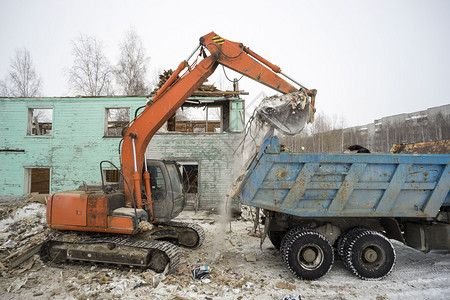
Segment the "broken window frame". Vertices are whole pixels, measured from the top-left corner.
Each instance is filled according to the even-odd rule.
[[[229,112],[230,110],[229,117],[229,128],[230,132],[243,132],[245,127],[245,104],[244,100],[232,100],[231,102],[230,100]],[[234,108],[234,104],[241,104],[242,107]]]
[[[125,126],[130,122],[130,107],[106,107],[105,110],[105,118],[104,133],[104,137],[107,138],[122,138],[122,131]],[[110,112],[110,110],[120,110],[122,109],[127,110],[127,116],[125,120],[109,120]],[[114,122],[119,124],[116,126],[110,126],[110,123],[114,123]],[[120,128],[120,133],[117,129],[115,132],[110,132],[113,131],[109,129],[116,129]]]
[[[199,202],[200,186],[200,161],[181,161],[177,160],[182,178],[183,186],[186,197],[186,205],[193,205],[194,209],[197,210],[199,205],[198,200]],[[188,169],[196,169],[193,173],[189,174]],[[190,176],[195,175],[192,177]],[[186,166],[191,166],[189,167]]]
[[[175,130],[169,130],[171,126],[167,126],[169,132],[185,133],[192,134],[205,134],[218,133],[222,133],[224,129],[223,122],[223,105],[219,105],[215,104],[216,105],[210,105],[188,106],[183,106],[174,114],[175,120],[174,124]],[[176,116],[177,112],[192,108],[201,109],[205,109],[205,120],[189,120],[177,121]],[[192,132],[188,131],[177,131],[176,128],[177,124],[183,123],[193,122],[198,123],[191,126],[192,128]],[[220,122],[219,131],[208,131],[208,126],[211,122]],[[210,109],[218,109],[219,111],[218,121],[217,120],[211,121],[210,114]],[[195,132],[195,128],[203,128],[204,130]],[[187,130],[187,127],[184,128]]]
[[[24,170],[24,179],[25,177],[24,184],[24,194],[29,194],[35,192],[37,192],[32,190],[33,180],[33,170],[42,169],[47,169],[48,171],[48,192],[42,192],[42,194],[46,194],[51,193],[51,188],[52,168],[50,167],[25,167]],[[41,191],[37,193],[41,194]]]
[[[27,119],[27,136],[40,137],[49,137],[53,136],[53,115],[54,109],[51,107],[29,107],[27,114],[28,114]],[[38,118],[46,113],[39,114],[35,118],[34,112],[38,110],[45,111],[50,111],[50,122],[40,122]],[[34,120],[38,121],[37,128]],[[48,128],[49,124],[50,124],[50,128]],[[47,128],[44,128],[45,125]],[[41,132],[44,131],[44,133]]]

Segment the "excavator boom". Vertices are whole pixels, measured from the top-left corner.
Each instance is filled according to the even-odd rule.
[[[122,149],[122,171],[125,179],[129,180],[133,179],[133,184],[130,184],[130,189],[125,189],[126,201],[131,203],[133,195],[140,208],[141,203],[141,177],[145,151],[149,142],[157,131],[195,91],[215,70],[219,64],[227,67],[243,75],[274,89],[283,94],[298,92],[299,88],[292,85],[277,74],[282,74],[279,67],[271,63],[242,44],[227,40],[212,32],[200,38],[200,54],[206,55],[205,49],[211,54],[195,65],[189,66],[187,61],[181,62],[176,70],[148,104],[142,113],[133,121],[124,138]],[[316,90],[309,90],[300,85],[311,98],[310,106],[314,109]],[[176,79],[187,66],[188,70],[180,78]]]

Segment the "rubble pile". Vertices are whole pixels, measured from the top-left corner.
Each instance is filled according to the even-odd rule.
[[[21,265],[31,257],[38,253],[40,244],[44,241],[49,234],[50,230],[46,228],[46,211],[45,204],[37,202],[11,202],[9,203],[4,203],[0,205],[0,262],[4,269],[13,269]]]
[[[17,202],[0,205],[0,260],[4,265],[0,269],[0,299],[175,299],[184,300],[199,299],[204,300],[239,299],[302,299],[394,299],[402,297],[443,299],[450,292],[448,277],[450,262],[450,255],[439,253],[424,254],[397,243],[396,247],[403,247],[398,253],[397,271],[384,281],[362,281],[350,274],[342,264],[336,263],[328,277],[313,282],[297,280],[286,267],[278,251],[266,240],[261,250],[259,246],[260,238],[248,234],[253,228],[254,210],[244,207],[244,217],[224,222],[219,215],[209,214],[205,212],[183,212],[177,220],[196,222],[205,229],[206,237],[204,244],[197,249],[180,248],[181,255],[179,267],[172,272],[157,273],[140,268],[91,263],[75,262],[63,265],[43,264],[38,255],[28,252],[45,239],[48,233],[52,236],[60,234],[66,236],[74,233],[45,229],[45,204]],[[28,253],[23,261],[12,268],[10,262],[24,253]],[[207,265],[207,276],[201,276],[197,279],[193,278],[193,270],[205,270]],[[367,295],[367,290],[374,291]],[[5,259],[13,254],[13,258]]]

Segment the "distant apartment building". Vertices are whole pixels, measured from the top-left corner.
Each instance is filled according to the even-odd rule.
[[[335,153],[344,151],[348,147],[352,145],[360,145],[368,149],[372,152],[387,153],[393,144],[399,144],[425,142],[450,139],[450,104],[430,108],[426,110],[389,116],[378,119],[372,123],[364,125],[328,131],[326,130],[315,130],[313,135],[306,130],[298,136],[290,137],[282,136],[280,140],[295,152],[330,152]]]
[[[343,133],[344,139],[344,144],[360,144],[368,148],[373,152],[388,152],[392,144],[411,143],[424,142],[450,139],[450,104],[441,106],[429,108],[426,110],[389,116],[378,119],[372,123],[360,126],[345,128]]]

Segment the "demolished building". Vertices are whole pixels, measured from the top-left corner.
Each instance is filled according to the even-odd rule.
[[[77,189],[84,182],[100,182],[101,178],[99,164],[101,160],[109,160],[118,166],[122,129],[146,104],[149,99],[145,97],[62,97],[58,98],[0,98],[0,121],[1,135],[0,158],[3,163],[0,166],[0,200],[24,199],[24,195],[34,192],[45,194]],[[158,132],[148,146],[147,157],[155,159],[175,160],[180,163],[188,198],[187,209],[218,210],[236,176],[240,172],[242,163],[238,146],[243,136],[244,124],[244,103],[240,95],[244,92],[228,92],[205,88],[194,93],[186,102]],[[118,172],[112,168],[103,170],[103,175],[107,182],[116,182],[120,179]],[[231,203],[232,209],[239,210],[239,203]]]

